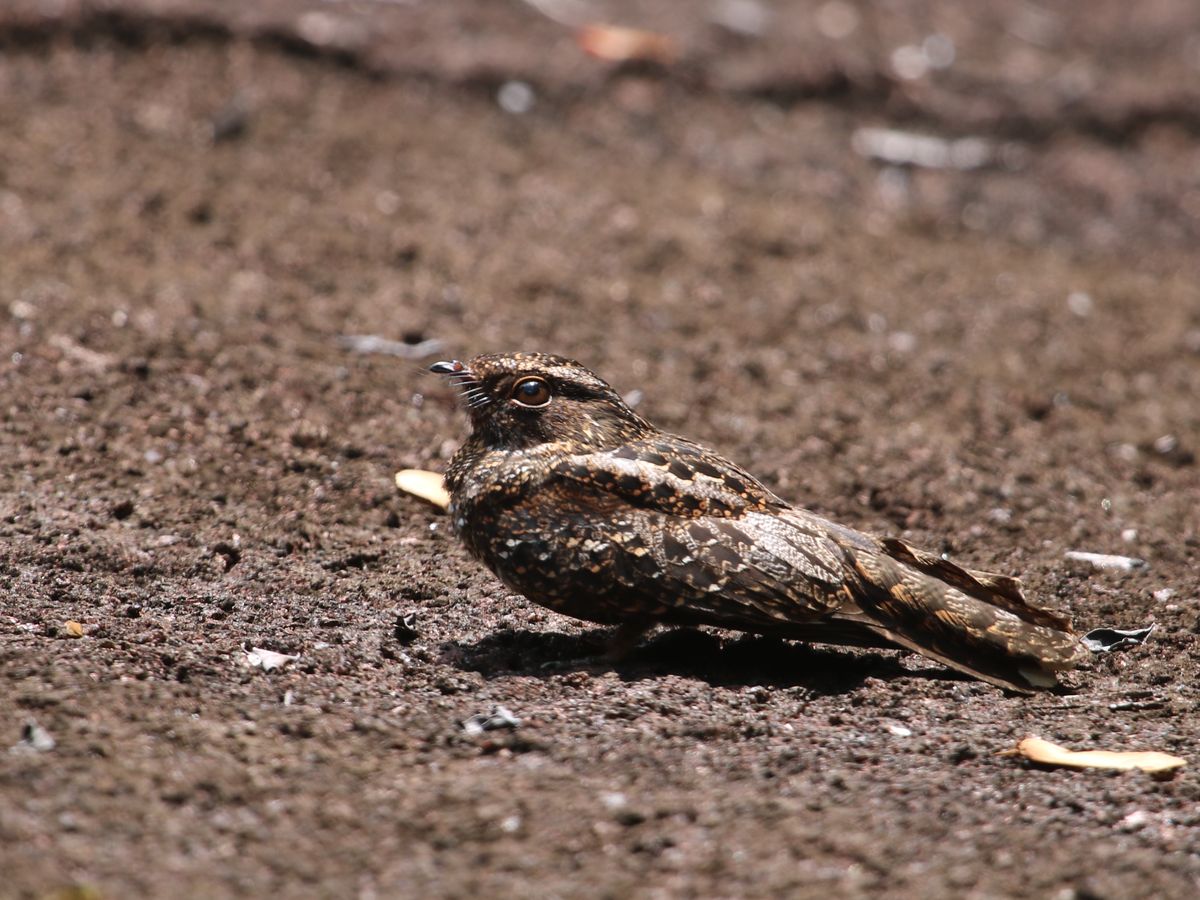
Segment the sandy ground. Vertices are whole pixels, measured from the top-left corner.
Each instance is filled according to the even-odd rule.
[[[670,68],[613,66],[583,56],[567,29],[520,3],[166,3],[19,3],[0,22],[0,896],[605,896],[1192,897],[1200,890],[1200,687],[1200,473],[1200,175],[1200,13],[1192,2],[1078,4],[1073,13],[1007,2],[974,19],[952,4],[781,4],[758,35],[713,24],[742,4],[594,3],[591,14],[676,35],[681,59]],[[1072,614],[1079,626],[1159,624],[1145,647],[1094,659],[1060,696],[1012,697],[902,654],[860,653],[703,633],[661,633],[620,666],[581,661],[599,634],[508,594],[455,544],[439,512],[394,490],[397,468],[441,468],[466,429],[451,393],[416,360],[348,350],[343,335],[440,342],[443,356],[519,348],[571,354],[599,370],[658,424],[716,445],[786,496],[834,518],[1023,578],[1031,595]],[[1040,769],[996,754],[1032,733],[1072,746],[1168,750],[1194,762],[1174,778]],[[970,170],[893,167],[862,154],[864,127],[983,141],[984,165]],[[1066,561],[1069,549],[1139,556],[1147,566],[1125,574]],[[520,724],[476,734],[462,723],[499,706]],[[256,646],[298,657],[270,673],[248,663]]]

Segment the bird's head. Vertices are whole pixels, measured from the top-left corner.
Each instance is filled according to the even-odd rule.
[[[520,450],[556,441],[577,445],[580,451],[610,449],[652,431],[652,427],[635,413],[608,384],[579,363],[569,359],[544,353],[519,352],[478,356],[465,363],[454,360],[435,363],[430,370],[446,377],[459,389],[470,416],[474,438],[490,450]]]

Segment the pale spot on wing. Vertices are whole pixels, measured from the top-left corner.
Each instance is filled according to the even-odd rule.
[[[840,585],[842,578],[838,561],[825,540],[799,528],[788,520],[775,515],[749,512],[738,522],[753,540],[753,560],[759,567],[783,580],[804,577],[831,585]]]

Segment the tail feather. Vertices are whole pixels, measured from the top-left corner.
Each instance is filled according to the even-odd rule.
[[[946,559],[916,548],[901,540],[892,538],[882,540],[881,544],[890,557],[952,586],[969,595],[992,605],[1006,609],[1025,621],[1062,631],[1071,631],[1070,619],[1062,614],[1031,604],[1024,595],[1020,580],[1006,575],[965,569]]]
[[[873,628],[877,633],[902,646],[995,685],[1024,693],[1055,686],[1057,673],[1074,667],[1087,655],[1064,617],[1028,603],[1015,579],[967,570],[896,541],[883,543],[884,553],[856,551],[852,558],[862,582],[855,594],[858,609],[841,613]]]

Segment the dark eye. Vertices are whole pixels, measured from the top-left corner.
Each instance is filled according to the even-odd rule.
[[[511,399],[523,406],[531,408],[541,407],[547,405],[551,398],[550,388],[542,378],[531,377],[520,380],[514,386],[510,395]]]

